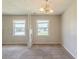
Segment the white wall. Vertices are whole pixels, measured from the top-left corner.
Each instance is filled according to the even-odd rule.
[[[61,43],[61,36],[60,38],[61,31],[60,33],[61,30],[60,29],[61,25],[60,27],[61,20],[60,16],[31,16],[31,21],[32,19],[31,23],[33,30],[33,42],[31,43],[36,44],[57,44]],[[3,23],[3,39],[2,40],[3,44],[27,44],[28,40],[28,35],[27,25],[29,23],[26,23],[26,33],[27,35],[25,36],[18,37],[16,36],[17,37],[13,36],[13,35],[12,31],[13,32],[12,28],[13,30],[12,24],[13,20],[23,19],[27,20],[25,21],[28,22],[28,17],[26,16],[7,16],[9,15],[5,16],[5,14],[2,18],[4,19],[2,19]],[[38,37],[36,34],[36,22],[37,20],[41,20],[44,19],[49,20],[50,24],[49,22],[49,35],[50,33],[49,37]]]
[[[60,31],[61,27],[60,29],[61,25],[60,27],[61,21],[61,20],[60,16],[32,16],[32,21],[33,19],[32,24],[34,26],[32,26],[34,34],[33,35],[33,44],[56,44],[61,43],[61,36],[60,38],[61,31],[60,33],[61,29]],[[39,20],[49,20],[49,29],[48,33],[49,31],[49,36],[45,37],[46,36],[39,36],[35,35],[37,34],[36,30],[37,32],[36,28],[37,30],[36,25],[36,21]]]
[[[73,55],[76,59],[77,48],[77,44],[76,46],[77,42],[77,21],[76,8],[77,10],[76,5],[76,1],[77,0],[73,1],[72,5],[70,6],[69,7],[64,13],[62,16],[62,45]]]
[[[26,19],[28,18],[25,16],[2,16],[2,43],[5,44],[26,44],[28,40],[28,35],[25,36],[27,37],[23,36],[18,36],[20,37],[16,36],[17,37],[13,36],[13,20],[17,20],[21,19],[19,20],[24,19],[26,20],[27,23],[27,20]],[[25,33],[27,34],[28,32],[28,31]],[[27,24],[25,25],[27,26]],[[26,27],[26,31],[27,29]]]

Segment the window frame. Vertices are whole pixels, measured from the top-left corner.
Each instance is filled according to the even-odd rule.
[[[26,29],[26,21],[23,19],[21,20],[13,20],[13,36],[25,36],[26,34],[25,27]],[[15,35],[15,25],[17,24],[21,24],[19,23],[15,23],[15,21],[17,22],[18,21],[24,21],[24,34],[22,35]]]
[[[47,20],[42,19],[41,20],[37,20],[36,23],[36,35],[39,36],[49,36],[49,20],[45,19]],[[48,34],[46,35],[38,35],[38,21],[48,21]]]

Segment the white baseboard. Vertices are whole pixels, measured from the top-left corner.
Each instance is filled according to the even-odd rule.
[[[34,42],[31,44],[61,44],[61,42]]]
[[[67,52],[75,59],[77,58],[67,49],[67,48],[62,45]]]
[[[61,44],[61,42],[32,42],[32,44]],[[11,44],[28,44],[26,43],[1,43],[6,45]]]
[[[3,43],[2,45],[27,45],[27,42],[26,44],[24,43],[4,43],[6,44]]]

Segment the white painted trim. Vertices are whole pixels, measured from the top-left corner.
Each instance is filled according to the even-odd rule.
[[[22,45],[20,44],[26,44],[27,46],[27,43],[2,43],[2,45],[20,45],[18,44]]]
[[[61,44],[61,42],[40,42],[42,43],[38,42],[40,43],[36,42],[33,42],[33,44]]]
[[[66,51],[70,53],[70,55],[74,56],[72,57],[76,59],[77,57],[73,55],[66,47],[63,46],[65,45],[61,45],[65,48]]]
[[[61,44],[61,42],[32,42],[32,44]],[[28,44],[28,42],[24,43],[26,42],[22,43],[24,42],[20,43],[16,42],[15,43],[13,42],[11,43],[1,43],[4,44]]]

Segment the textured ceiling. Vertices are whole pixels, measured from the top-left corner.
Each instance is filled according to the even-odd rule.
[[[35,14],[41,14],[39,10],[39,8],[40,8],[43,3],[44,5],[45,0],[2,0],[2,13],[4,14],[17,15],[25,15],[30,13]],[[50,2],[52,9],[55,11],[51,14],[54,15],[59,15],[63,13],[68,7],[71,3],[73,1],[71,0],[49,0],[49,4]]]

